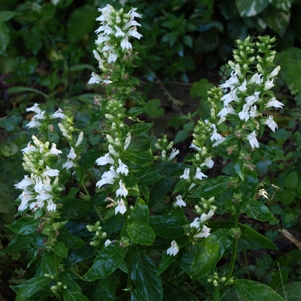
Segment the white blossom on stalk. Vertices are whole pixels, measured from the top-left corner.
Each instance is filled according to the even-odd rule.
[[[116,216],[118,212],[122,214],[123,215],[126,211],[127,210],[123,200],[121,199],[120,198],[117,202],[117,206],[115,208],[115,214]]]
[[[277,123],[273,120],[273,116],[271,114],[263,123],[267,125],[274,133],[275,131],[278,127]]]
[[[190,180],[190,175],[189,177],[190,169],[188,168],[187,167],[184,171],[183,175],[180,176],[180,179],[186,180]]]
[[[173,160],[180,152],[178,149],[174,148],[173,148],[168,158],[166,159],[169,161]]]
[[[107,239],[104,243],[105,248],[106,247],[112,243],[113,242],[109,239]]]
[[[99,75],[94,72],[92,72],[90,80],[89,79],[88,84],[99,84],[102,80],[102,79]]]
[[[118,159],[118,163],[119,165],[116,170],[117,174],[121,174],[128,175],[129,170],[128,169],[127,165],[123,163],[120,159]]]
[[[204,162],[200,165],[201,167],[206,166],[210,169],[213,167],[214,163],[214,162],[211,158],[213,157],[211,156],[209,157],[207,157]]]
[[[57,149],[56,144],[54,143],[52,143],[52,146],[49,152],[49,154],[53,155],[57,155],[62,153],[62,151]]]
[[[97,159],[96,162],[97,165],[101,166],[109,164],[114,164],[114,161],[110,155],[110,153],[108,153],[103,156]]]
[[[200,171],[202,170],[198,167],[197,166],[195,177],[193,178],[201,180],[204,178],[206,178],[209,177]]]
[[[259,148],[259,143],[256,137],[256,132],[254,131],[248,135],[247,138],[248,141],[252,148]]]
[[[194,236],[196,238],[205,238],[209,236],[210,234],[210,230],[212,230],[205,225],[204,224],[201,231],[196,233]]]
[[[109,184],[113,184],[116,178],[118,178],[118,176],[113,166],[111,166],[109,171],[104,172],[100,180],[96,183],[96,186],[99,188],[103,186],[104,185]]]
[[[179,249],[178,245],[174,239],[171,243],[171,247],[167,249],[167,255],[174,256],[179,252]]]
[[[271,98],[265,106],[267,108],[273,107],[276,108],[281,108],[285,105],[274,98]]]
[[[128,195],[128,191],[125,186],[123,182],[122,181],[121,179],[119,182],[119,189],[116,190],[116,196],[121,196],[126,197]]]
[[[63,111],[60,107],[55,113],[50,116],[50,118],[56,118],[65,119],[66,116],[65,115],[63,112]]]
[[[176,198],[175,206],[178,207],[185,207],[186,205],[186,203],[183,199],[181,195],[178,195]]]

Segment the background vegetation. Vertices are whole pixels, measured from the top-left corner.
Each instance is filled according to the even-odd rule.
[[[91,106],[95,92],[87,83],[91,74],[96,68],[92,52],[94,45],[97,13],[96,8],[105,6],[109,2],[117,8],[124,4],[126,8],[136,7],[143,16],[141,31],[144,40],[137,41],[133,48],[138,50],[140,59],[134,72],[142,80],[141,93],[147,95],[158,80],[165,93],[155,98],[150,97],[144,113],[146,120],[154,120],[172,111],[173,115],[168,124],[168,128],[160,128],[159,133],[167,132],[181,150],[187,152],[191,139],[191,133],[197,116],[202,116],[205,109],[202,104],[208,88],[229,76],[229,71],[224,65],[230,57],[235,40],[265,34],[277,37],[277,62],[281,67],[277,87],[277,97],[286,105],[279,116],[273,116],[281,128],[272,134],[270,142],[278,158],[278,163],[274,164],[267,153],[255,168],[266,183],[278,183],[274,190],[274,199],[266,204],[277,218],[267,227],[250,220],[250,226],[258,229],[278,246],[278,252],[262,253],[252,253],[253,260],[245,263],[245,270],[241,271],[277,289],[280,277],[284,283],[301,280],[301,252],[297,242],[291,243],[278,231],[284,228],[300,240],[301,175],[300,171],[301,149],[301,126],[300,122],[301,88],[300,74],[301,70],[301,25],[300,21],[301,1],[283,0],[263,0],[254,2],[246,0],[226,1],[211,0],[193,1],[178,0],[144,1],[101,1],[89,0],[84,2],[72,0],[48,1],[36,0],[29,1],[2,0],[0,4],[0,84],[1,88],[0,115],[0,229],[1,233],[0,248],[4,248],[12,238],[12,234],[4,225],[12,222],[16,213],[14,201],[18,195],[13,186],[23,177],[20,152],[31,138],[24,126],[32,116],[24,113],[26,108],[34,103],[43,103],[48,111],[54,111],[58,106],[66,108],[75,116],[76,127],[84,128],[85,146],[88,150],[98,143],[94,135],[99,130],[93,122],[97,119]],[[13,296],[7,285],[22,283],[25,266],[20,253],[15,252],[0,256],[1,270],[1,293],[9,300],[13,300]],[[197,111],[189,112],[189,104],[187,99],[176,100],[173,95],[174,85],[190,87],[190,97],[201,99]],[[222,173],[231,174],[234,168],[221,159],[219,169],[214,171],[215,175]],[[89,181],[94,182],[98,171],[91,171]]]

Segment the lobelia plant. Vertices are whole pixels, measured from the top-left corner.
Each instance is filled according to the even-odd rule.
[[[279,68],[272,65],[275,52],[271,49],[275,40],[268,37],[260,37],[254,44],[249,37],[244,41],[237,41],[237,48],[234,52],[234,62],[228,62],[232,70],[231,77],[218,88],[214,88],[208,93],[211,110],[207,120],[199,120],[195,126],[191,147],[194,153],[188,155],[183,163],[176,163],[176,157],[179,152],[166,137],[157,139],[147,134],[152,125],[137,118],[143,111],[145,102],[134,89],[140,82],[128,73],[138,55],[132,51],[131,38],[142,38],[137,29],[140,25],[135,19],[143,17],[133,8],[127,13],[109,5],[99,10],[96,48],[93,52],[102,74],[92,73],[89,83],[100,85],[105,92],[94,99],[96,111],[92,119],[99,122],[102,132],[98,149],[84,149],[83,133],[73,127],[73,118],[65,115],[61,109],[52,114],[42,111],[37,104],[26,110],[36,113],[28,124],[28,128],[37,128],[39,132],[23,150],[23,167],[28,174],[14,186],[22,191],[17,201],[19,218],[7,227],[17,235],[6,248],[5,253],[26,251],[28,255],[27,281],[11,288],[18,294],[16,300],[130,300],[135,301],[184,300],[249,300],[279,301],[284,299],[265,284],[236,277],[236,261],[241,251],[256,249],[276,249],[275,245],[262,235],[239,221],[243,214],[262,222],[273,221],[273,217],[264,203],[269,197],[266,184],[259,181],[254,167],[263,155],[273,157],[273,150],[257,141],[267,126],[274,131],[277,127],[270,109],[284,106],[275,97],[271,89]],[[216,155],[229,162],[228,173],[210,179],[204,172],[214,167]],[[63,140],[57,144],[51,143],[48,133],[59,128]],[[194,219],[188,219],[184,213],[188,204],[195,209]],[[92,171],[100,177],[92,185],[87,175]],[[67,142],[69,147],[65,153],[58,149]],[[220,217],[217,221],[209,221],[216,214]],[[126,105],[129,101],[134,104],[130,109]],[[225,127],[229,134],[223,137]],[[60,123],[56,126],[53,121],[58,119]],[[100,167],[95,172],[94,164]]]

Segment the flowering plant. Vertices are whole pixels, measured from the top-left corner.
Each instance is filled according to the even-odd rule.
[[[235,277],[235,264],[239,251],[262,248],[276,249],[275,245],[259,233],[239,222],[242,213],[261,221],[273,221],[273,217],[263,202],[269,197],[266,184],[260,182],[254,166],[270,149],[260,144],[259,139],[267,125],[272,131],[278,126],[267,109],[283,107],[271,91],[273,80],[280,69],[272,64],[276,52],[272,50],[273,38],[259,37],[258,42],[253,43],[250,38],[237,42],[237,48],[234,52],[234,62],[228,62],[232,70],[231,77],[223,84],[209,92],[210,113],[207,120],[199,120],[195,126],[191,145],[192,153],[188,154],[184,162],[176,162],[179,152],[165,136],[156,140],[147,133],[152,125],[137,118],[143,111],[144,101],[135,89],[139,81],[127,73],[137,55],[132,49],[131,38],[142,38],[137,29],[140,25],[135,19],[143,17],[133,8],[127,13],[108,5],[101,9],[94,56],[98,62],[101,75],[93,72],[88,83],[100,85],[104,90],[104,94],[94,97],[95,113],[102,130],[99,145],[96,150],[84,150],[83,132],[73,126],[73,118],[68,116],[60,109],[52,115],[44,111],[36,104],[27,110],[36,113],[28,124],[28,128],[37,128],[39,132],[23,150],[23,167],[28,174],[14,186],[22,191],[17,201],[20,217],[7,227],[17,234],[7,247],[6,252],[26,250],[28,255],[29,280],[13,288],[17,294],[17,301],[30,300],[142,300],[251,300],[280,301],[285,299],[264,284]],[[211,178],[206,173],[216,165],[213,159],[218,156],[230,161],[231,168],[226,174]],[[67,151],[60,150],[59,144],[51,143],[48,133],[58,129],[62,137],[61,145],[67,142]],[[93,184],[87,181],[86,175],[96,164],[99,176]],[[193,218],[186,218],[185,211],[188,206],[195,208]],[[229,264],[219,265],[222,257],[229,260]],[[130,108],[124,106],[128,99],[135,104]],[[230,134],[224,135],[225,126]],[[52,123],[59,118],[58,125]],[[219,221],[212,220],[219,215]]]

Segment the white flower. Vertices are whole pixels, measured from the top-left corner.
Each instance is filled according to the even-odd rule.
[[[189,148],[193,148],[195,150],[200,152],[201,150],[201,148],[192,143],[189,147]]]
[[[42,175],[45,177],[47,176],[51,177],[55,176],[55,177],[59,175],[59,170],[55,169],[51,169],[50,167],[46,165],[46,170],[44,171]]]
[[[123,215],[126,211],[127,209],[125,205],[123,200],[121,199],[120,198],[117,202],[117,206],[115,208],[115,214],[116,216],[118,212],[122,214]]]
[[[243,120],[247,121],[248,120],[250,116],[249,115],[249,108],[250,108],[248,104],[244,104],[243,109],[240,113],[239,111],[239,115],[238,113],[240,119]]]
[[[128,133],[125,140],[124,145],[124,149],[125,151],[128,147],[131,141],[131,135],[132,134]]]
[[[50,211],[56,211],[56,204],[53,203],[52,199],[48,199],[50,200],[47,200],[47,210]]]
[[[101,178],[96,184],[97,187],[99,188],[106,184],[113,184],[116,177],[117,178],[118,176],[113,166],[111,166],[110,170],[106,172],[104,172]]]
[[[112,243],[113,242],[109,239],[107,239],[104,243],[105,248],[106,247]]]
[[[68,159],[73,160],[75,159],[77,155],[76,154],[73,147],[71,147],[69,154],[67,156]]]
[[[220,87],[225,88],[231,88],[231,89],[235,87],[239,82],[239,81],[235,72],[236,71],[232,71],[231,76],[224,84],[219,85]]]
[[[217,114],[217,116],[222,118],[225,117],[230,114],[235,114],[235,110],[229,105],[228,106],[224,106],[222,110]]]
[[[245,79],[241,86],[238,87],[238,91],[239,90],[243,92],[247,90],[246,83],[247,85],[247,83]]]
[[[29,128],[36,128],[40,127],[41,123],[38,121],[37,120],[36,116],[33,116],[31,120],[26,126]]]
[[[272,88],[274,86],[273,79],[271,80],[267,79],[267,81],[266,81],[264,86],[264,90],[268,90]]]
[[[138,33],[137,29],[134,27],[133,27],[128,31],[128,35],[129,35],[138,39],[139,39],[143,36],[142,34]]]
[[[121,37],[119,36],[124,37],[125,35],[125,34],[119,27],[115,25],[116,26],[114,26],[116,30],[115,37]]]
[[[204,225],[203,226],[201,232],[199,232],[195,235],[193,236],[196,238],[204,238],[209,236],[210,235],[210,231],[211,229]]]
[[[260,92],[254,92],[254,94],[250,96],[247,96],[245,99],[246,104],[249,106],[253,105],[253,104],[259,100],[259,96]]]
[[[278,127],[277,123],[273,120],[273,116],[270,115],[263,123],[267,125],[268,125],[273,132],[275,132],[275,131]]]
[[[19,207],[18,206],[18,211],[23,211],[28,208],[28,202],[34,199],[34,198],[31,192],[26,190],[26,188],[19,197],[20,200],[21,198],[21,203]]]
[[[206,178],[209,176],[207,176],[203,173],[202,173],[200,168],[198,167],[197,166],[196,173],[194,179],[196,179],[203,180],[201,179]]]
[[[255,118],[257,115],[257,106],[255,105],[251,107],[249,112],[249,116],[252,118]]]
[[[67,170],[68,170],[76,166],[76,165],[72,160],[68,159],[63,165],[62,167],[66,169]]]
[[[97,165],[102,166],[108,164],[114,164],[114,161],[110,155],[110,153],[109,153],[105,154],[105,155],[101,157],[96,160]]]
[[[99,75],[94,72],[92,72],[90,80],[89,79],[88,84],[99,84],[102,80],[102,79]]]
[[[264,106],[267,108],[272,107],[277,108],[281,108],[285,105],[274,98],[271,98],[267,104]]]
[[[247,136],[247,140],[248,140],[252,148],[259,148],[259,144],[257,139],[256,138],[256,132],[254,131]]]
[[[78,139],[75,145],[76,147],[79,146],[83,139],[83,132],[81,131],[78,137]]]
[[[212,141],[216,141],[218,144],[222,142],[224,139],[224,138],[221,134],[217,133],[217,130],[215,124],[212,124],[213,132],[211,136],[210,135],[210,140]]]
[[[179,248],[175,240],[174,239],[171,243],[171,247],[167,249],[167,255],[174,256],[179,252]]]
[[[50,116],[52,118],[59,118],[63,119],[65,118],[65,114],[64,114],[62,109],[60,107],[55,113]]]
[[[123,163],[119,158],[118,161],[119,165],[117,169],[117,171],[116,169],[117,174],[121,174],[128,175],[129,170],[128,169],[127,165]]]
[[[119,153],[115,151],[115,150],[111,144],[109,144],[108,147],[109,153],[117,157],[119,156]]]
[[[35,182],[34,180],[28,177],[28,175],[25,175],[23,179],[19,183],[15,184],[14,185],[16,189],[20,189],[22,190],[26,189],[29,186],[34,184]]]
[[[215,162],[211,159],[211,155],[210,157],[207,157],[204,162],[200,165],[201,167],[206,166],[210,169],[211,168],[213,167],[214,163]]]
[[[32,146],[30,141],[27,145],[27,147],[23,148],[21,151],[23,154],[31,152],[33,152],[37,151],[36,147],[34,147],[33,144]]]
[[[108,58],[108,63],[114,63],[117,59],[117,54],[115,52],[111,52]]]
[[[205,222],[209,219],[214,215],[214,210],[209,210],[208,214],[202,213],[202,215],[200,217],[200,222],[203,223]]]
[[[251,84],[256,83],[257,79],[259,75],[258,73],[255,73],[248,82],[248,84]]]
[[[173,148],[168,158],[167,159],[168,161],[172,160],[178,155],[180,151],[178,149],[174,148]]]
[[[122,181],[121,179],[119,182],[119,189],[116,190],[116,196],[122,196],[126,197],[128,195],[128,191],[125,186],[123,182]]]
[[[183,199],[181,195],[178,195],[176,198],[175,206],[180,207],[185,207],[186,205],[186,203]]]
[[[193,228],[194,228],[198,229],[200,225],[200,218],[195,218],[193,222],[191,224],[190,222],[190,227]]]
[[[180,176],[180,179],[186,180],[190,180],[190,175],[189,177],[190,169],[188,168],[187,167],[184,171],[183,175]]]
[[[62,151],[57,149],[56,146],[56,144],[54,143],[52,143],[52,146],[49,152],[49,154],[53,155],[57,155],[62,153]]]
[[[26,108],[26,112],[36,112],[34,113],[38,114],[42,112],[40,108],[39,109],[39,104],[35,103],[32,107],[28,108]]]
[[[277,76],[279,72],[280,68],[280,66],[278,66],[275,68],[274,69],[268,76],[268,78],[271,78]]]

